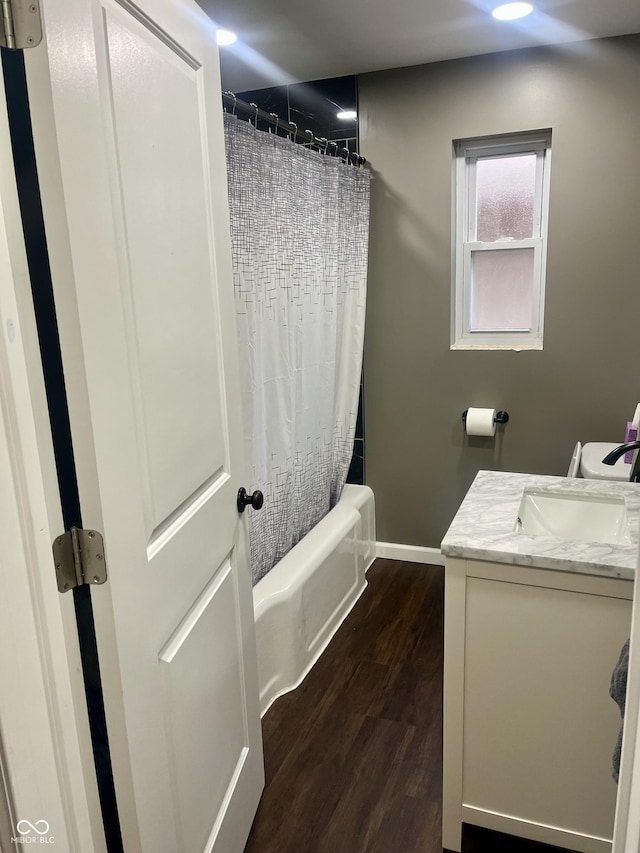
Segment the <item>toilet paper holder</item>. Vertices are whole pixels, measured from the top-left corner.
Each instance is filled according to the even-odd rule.
[[[494,423],[499,424],[506,424],[509,420],[509,414],[505,411],[498,411],[495,416]],[[466,422],[468,410],[465,410],[462,414],[462,421],[465,426]]]

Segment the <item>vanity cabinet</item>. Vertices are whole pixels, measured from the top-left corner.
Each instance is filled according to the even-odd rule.
[[[610,853],[617,787],[611,777],[611,758],[620,725],[620,712],[608,694],[611,673],[630,631],[633,581],[586,574],[447,557],[445,573],[445,638],[443,847],[460,852],[461,824],[465,822],[586,853]]]

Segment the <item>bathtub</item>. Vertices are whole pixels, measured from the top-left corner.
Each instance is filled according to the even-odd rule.
[[[346,484],[337,504],[253,589],[261,715],[265,713],[275,699],[298,686],[322,653],[342,622],[366,587],[365,573],[375,558],[375,509],[373,492],[369,487]]]

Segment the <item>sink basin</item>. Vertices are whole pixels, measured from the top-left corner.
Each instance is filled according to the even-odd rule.
[[[622,545],[631,545],[632,541],[629,529],[626,506],[623,498],[575,493],[563,493],[532,489],[524,489],[516,523],[516,532],[533,535],[549,535],[566,539]]]

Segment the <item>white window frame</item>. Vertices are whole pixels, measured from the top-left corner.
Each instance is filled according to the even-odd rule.
[[[543,330],[551,152],[551,130],[543,130],[529,133],[516,133],[504,136],[454,141],[453,282],[451,349],[541,350],[543,346]],[[479,158],[514,156],[536,153],[536,177],[533,237],[526,239],[505,239],[492,242],[482,242],[476,240],[476,165]],[[533,312],[531,328],[519,330],[493,330],[473,331],[470,327],[472,291],[471,280],[473,254],[482,251],[511,250],[531,247],[534,252],[533,289]]]

